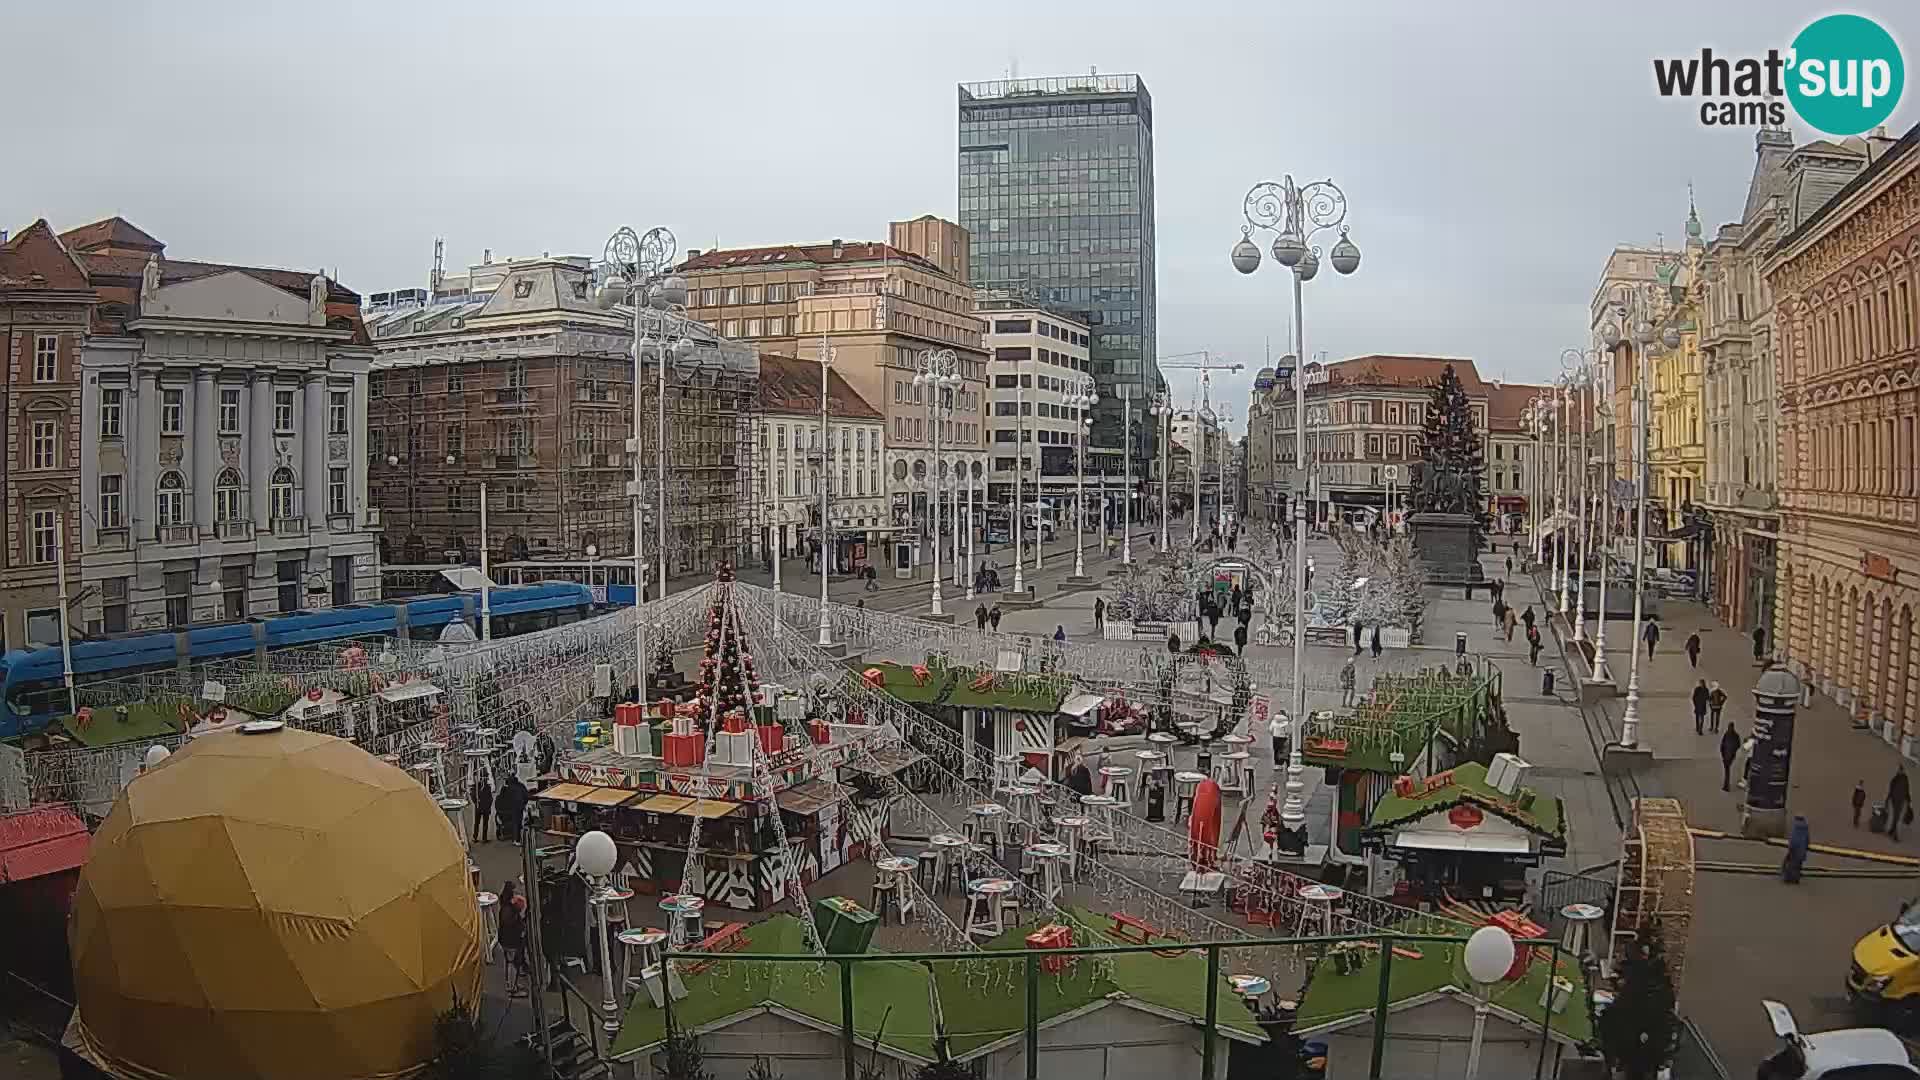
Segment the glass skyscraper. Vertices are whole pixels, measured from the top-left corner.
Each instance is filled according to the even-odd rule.
[[[1153,460],[1153,424],[1141,413],[1160,384],[1156,358],[1152,104],[1145,82],[1133,75],[1088,75],[961,84],[959,88],[958,220],[971,233],[970,278],[975,288],[1008,293],[1080,315],[1089,322],[1091,363],[1100,393],[1091,443],[1111,449],[1121,445],[1121,396],[1134,400],[1137,467]]]

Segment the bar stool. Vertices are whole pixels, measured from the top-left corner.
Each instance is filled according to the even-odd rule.
[[[448,819],[457,834],[463,848],[470,848],[470,836],[472,831],[467,822],[468,800],[457,798],[442,798],[437,801],[438,807]]]
[[[1196,756],[1194,771],[1207,775],[1211,773],[1214,759],[1211,739],[1203,737]]]
[[[1007,788],[1018,784],[1019,768],[1022,760],[1018,755],[1008,754],[994,756],[993,791],[999,793]]]
[[[1067,815],[1055,819],[1055,824],[1060,844],[1067,848],[1066,873],[1070,880],[1079,880],[1079,859],[1084,840],[1085,832],[1091,823],[1089,818],[1081,815]]]
[[[967,882],[968,907],[965,931],[969,937],[995,938],[1004,932],[1001,899],[1013,893],[1015,886],[1011,880],[1000,878],[981,878]]]
[[[481,891],[476,894],[476,902],[481,915],[483,950],[483,963],[492,964],[498,941],[498,895],[489,891]]]
[[[991,840],[996,857],[1004,839],[1003,824],[1007,811],[1003,805],[988,802],[975,804],[969,807],[969,818],[965,826],[967,839],[976,844],[985,845]]]
[[[1105,792],[1117,803],[1131,803],[1131,793],[1130,782],[1134,771],[1131,767],[1121,766],[1104,766],[1099,770],[1105,784]]]
[[[428,790],[438,795],[451,794],[447,788],[444,766],[444,751],[448,748],[444,742],[428,740],[416,745],[413,751],[425,756],[425,763],[431,765],[431,782]]]
[[[667,932],[655,928],[630,928],[621,931],[616,937],[625,952],[626,989],[630,990],[637,989],[644,981],[644,972],[661,962],[660,946],[669,939]]]
[[[1071,851],[1065,844],[1052,842],[1032,844],[1025,851],[1038,869],[1036,891],[1043,900],[1053,902],[1059,897],[1063,889],[1061,863],[1071,859]]]
[[[1561,908],[1560,913],[1566,925],[1563,936],[1563,943],[1567,952],[1574,957],[1585,959],[1591,941],[1593,929],[1604,914],[1604,910],[1595,905],[1584,903],[1572,903]]]
[[[1190,817],[1199,783],[1208,777],[1198,771],[1182,771],[1174,774],[1173,778],[1176,786],[1176,795],[1173,820],[1178,821]]]
[[[1223,791],[1243,795],[1252,790],[1253,778],[1252,774],[1251,755],[1248,751],[1240,750],[1225,754],[1215,762],[1213,776]]]
[[[705,934],[690,934],[690,930],[700,927],[705,901],[701,896],[685,894],[672,894],[662,898],[660,908],[669,918],[669,944],[671,949],[679,951],[703,938]]]
[[[1003,791],[1008,800],[1009,826],[1022,825],[1030,836],[1037,836],[1041,819],[1040,797],[1041,789],[1036,786],[1024,784],[1014,784]]]
[[[956,876],[963,884],[966,879],[964,873],[964,861],[968,843],[965,837],[950,833],[940,833],[930,836],[929,845],[933,852],[934,878],[945,895],[952,895],[952,884]]]
[[[877,873],[873,887],[874,909],[882,924],[886,921],[887,904],[892,903],[902,924],[913,906],[910,878],[920,860],[907,856],[890,856],[876,861],[875,866]]]
[[[1340,887],[1315,883],[1301,886],[1296,894],[1302,902],[1300,937],[1329,936],[1333,933],[1333,907],[1345,894]]]

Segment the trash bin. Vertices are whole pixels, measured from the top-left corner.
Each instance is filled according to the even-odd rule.
[[[1541,691],[1543,695],[1552,695],[1554,692],[1555,675],[1553,669],[1542,669],[1542,682]]]

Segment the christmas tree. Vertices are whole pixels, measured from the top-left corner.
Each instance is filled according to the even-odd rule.
[[[1411,489],[1409,505],[1413,512],[1466,514],[1476,518],[1476,535],[1487,527],[1488,519],[1484,503],[1484,453],[1468,396],[1451,363],[1447,365],[1431,388],[1420,448],[1420,479]]]
[[[704,721],[708,716],[722,717],[737,710],[747,711],[759,698],[759,687],[753,659],[741,639],[739,620],[729,611],[733,573],[730,564],[722,563],[716,575],[716,587],[709,611],[709,623],[700,667],[701,687],[696,714]]]
[[[1628,1080],[1653,1080],[1671,1059],[1677,1047],[1680,1032],[1675,991],[1665,956],[1663,939],[1656,924],[1626,943],[1617,975],[1615,1002],[1599,1015],[1596,1034],[1603,1057],[1615,1076]]]

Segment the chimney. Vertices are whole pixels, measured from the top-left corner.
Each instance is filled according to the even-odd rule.
[[[840,238],[834,238],[831,243],[832,253],[832,258],[837,260],[842,258],[844,250],[843,240]]]
[[[0,227],[0,244],[4,244],[8,241],[9,233],[6,229]]]
[[[702,253],[700,249],[688,249],[686,253],[686,259],[690,260],[697,257]]]
[[[490,248],[483,248],[483,265],[490,265],[492,261]]]

